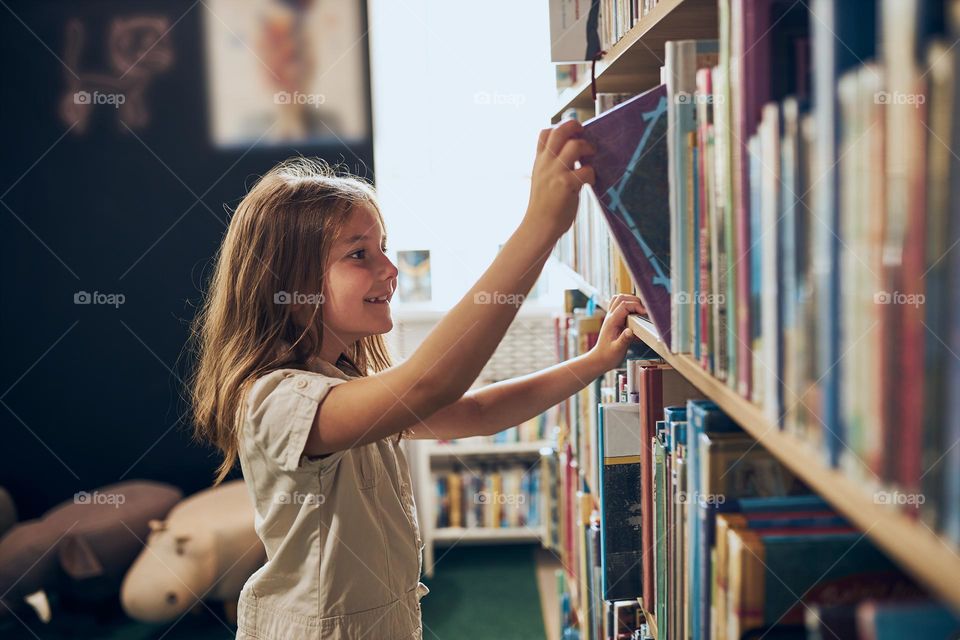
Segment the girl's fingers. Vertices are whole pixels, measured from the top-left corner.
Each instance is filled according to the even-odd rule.
[[[546,149],[553,155],[558,157],[561,151],[569,139],[578,135],[582,132],[582,127],[581,123],[573,119],[569,119],[552,128],[546,143]]]
[[[596,151],[592,144],[581,138],[572,138],[567,141],[559,154],[558,158],[564,166],[570,169],[575,169],[575,162],[594,155]]]
[[[581,186],[585,184],[594,185],[596,179],[595,176],[595,172],[593,167],[589,165],[584,165],[572,172],[575,177]]]
[[[546,147],[552,128],[547,128],[540,131],[537,146],[537,152],[539,153],[543,151]]]

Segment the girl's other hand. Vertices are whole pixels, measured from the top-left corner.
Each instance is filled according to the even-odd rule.
[[[633,332],[627,325],[627,315],[632,314],[645,314],[646,310],[638,297],[626,294],[617,294],[611,300],[601,327],[596,345],[590,350],[589,354],[604,372],[618,366],[623,362],[628,348],[635,338]]]
[[[593,168],[587,164],[588,159],[596,153],[596,149],[582,137],[583,126],[577,121],[571,119],[540,132],[532,176],[531,192],[526,219],[545,233],[553,235],[557,240],[571,226],[575,218],[579,202],[579,191],[584,184],[593,184],[595,180]]]

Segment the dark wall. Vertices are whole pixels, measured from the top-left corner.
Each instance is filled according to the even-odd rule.
[[[353,171],[372,179],[372,144],[216,149],[209,141],[201,4],[184,1],[150,2],[9,2],[0,11],[0,49],[3,61],[0,184],[0,236],[2,244],[2,338],[0,484],[11,492],[23,518],[33,517],[75,493],[125,479],[145,478],[174,483],[190,493],[208,485],[218,461],[213,451],[191,444],[183,383],[190,365],[185,348],[189,327],[227,221],[224,204],[235,205],[254,178],[283,158],[299,153],[345,162]],[[67,21],[78,17],[88,33],[80,64],[86,70],[104,67],[104,33],[114,16],[165,16],[174,27],[166,35],[174,56],[171,68],[155,76],[145,95],[151,121],[133,134],[120,124],[118,112],[107,105],[96,108],[84,134],[68,130],[57,111],[68,88],[69,73],[58,58],[64,59]],[[122,294],[126,300],[119,306],[74,304],[78,291]]]

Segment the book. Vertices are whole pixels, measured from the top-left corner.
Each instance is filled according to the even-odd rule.
[[[857,630],[863,640],[891,640],[908,637],[924,638],[929,640],[956,638],[960,630],[960,618],[944,606],[930,601],[912,602],[894,602],[868,601],[861,604],[856,610]]]
[[[699,280],[697,305],[700,319],[699,334],[700,339],[699,348],[701,366],[707,371],[718,375],[717,370],[721,368],[716,362],[715,352],[718,348],[714,339],[714,307],[717,296],[713,282],[713,243],[711,242],[713,190],[712,105],[711,71],[705,67],[697,70],[695,100],[697,111],[697,162],[698,190],[697,205],[699,232]]]
[[[757,447],[754,440],[745,434],[734,432],[702,433],[698,434],[700,476],[695,503],[696,516],[700,521],[697,555],[700,566],[698,570],[700,584],[698,605],[705,613],[698,635],[704,638],[724,636],[711,636],[710,618],[705,614],[713,608],[714,586],[720,583],[714,574],[716,535],[715,523],[718,512],[724,509],[727,501],[749,498],[778,498],[808,494],[809,490],[778,460],[761,447]]]
[[[650,611],[655,610],[656,604],[653,561],[655,550],[653,511],[652,474],[652,442],[656,433],[656,422],[663,416],[664,406],[684,404],[689,400],[702,398],[702,394],[674,369],[663,363],[641,367],[639,379],[641,405],[640,416],[641,462],[641,483],[642,543],[643,583],[642,594],[645,610]]]
[[[660,85],[584,123],[582,136],[594,145],[597,151],[591,162],[595,172],[595,182],[592,189],[598,199],[610,232],[628,267],[642,301],[662,340],[670,342],[670,240],[667,138],[667,109],[666,86]]]
[[[667,508],[668,500],[666,488],[667,471],[666,452],[669,446],[665,441],[664,435],[661,431],[651,441],[652,496],[654,541],[653,558],[652,566],[655,579],[654,591],[655,595],[653,610],[658,621],[658,638],[670,639],[667,611],[668,607],[667,587],[668,581],[666,542],[670,535],[670,528],[667,518]]]
[[[947,448],[944,463],[942,489],[944,499],[939,503],[944,506],[937,516],[937,521],[949,542],[960,547],[960,447]],[[960,252],[952,251],[946,259],[949,263],[949,275],[944,289],[952,302],[944,322],[947,327],[946,339],[953,353],[960,353],[960,313],[957,309],[957,302],[960,298]],[[949,238],[960,237],[960,187],[960,159],[951,153],[950,166],[950,207],[948,217]],[[951,393],[945,405],[946,423],[943,427],[946,436],[940,442],[960,442],[960,394]],[[960,389],[960,360],[951,359],[946,373],[948,389]],[[951,37],[956,37],[960,32],[960,4],[953,1],[948,12]],[[951,129],[951,148],[960,148],[960,126],[953,125]],[[953,88],[954,105],[960,103],[960,83],[955,82]]]
[[[694,491],[701,486],[701,460],[698,451],[699,447],[688,447],[687,452],[688,493],[684,502],[693,513],[689,514],[687,520],[687,548],[685,562],[687,569],[686,581],[688,585],[687,598],[690,604],[686,609],[686,626],[689,635],[695,635],[706,623],[706,612],[700,608],[701,596],[701,561],[700,557],[702,530],[701,520],[696,509],[696,496],[691,496],[689,491]],[[687,441],[698,442],[700,434],[740,432],[741,428],[720,410],[712,401],[700,400],[689,400],[687,404],[686,416],[688,423]]]
[[[840,267],[838,176],[836,166],[839,124],[836,88],[839,76],[847,69],[872,56],[875,49],[873,2],[862,6],[831,0],[815,0],[811,5],[811,30],[813,61],[815,69],[813,88],[817,136],[813,151],[822,177],[818,180],[813,211],[818,224],[813,226],[811,253],[813,297],[816,302],[817,331],[814,344],[806,346],[815,350],[816,366],[815,380],[819,381],[818,405],[810,408],[823,430],[824,451],[828,465],[837,466],[842,452],[843,431],[838,404],[838,388],[844,365],[840,359],[838,319],[840,315],[839,281]]]
[[[872,597],[882,597],[910,587],[910,581],[859,532],[852,531],[847,527],[824,526],[799,528],[789,527],[756,530],[732,528],[727,531],[727,546],[729,554],[729,579],[725,637],[738,638],[750,630],[767,630],[773,626],[802,625],[804,608],[812,603],[844,604]]]
[[[686,250],[692,242],[692,221],[689,189],[690,151],[688,147],[688,135],[696,130],[697,107],[695,103],[697,69],[715,65],[718,59],[718,44],[716,40],[667,41],[665,49],[665,72],[666,78],[668,135],[667,142],[670,175],[669,186],[670,226],[671,230],[671,273],[673,297],[671,308],[671,350],[675,352],[692,352],[693,344],[690,308],[695,304],[691,252]]]
[[[601,564],[603,572],[602,590],[603,600],[623,600],[637,597],[642,586],[640,493],[641,455],[639,420],[639,403],[605,403],[599,405],[599,458],[600,480],[599,484]]]
[[[951,233],[950,208],[950,184],[960,177],[951,175],[953,159],[947,146],[931,141],[927,146],[927,165],[926,198],[928,213],[926,228],[925,322],[932,336],[950,336],[949,282],[950,278],[950,262],[943,259]],[[941,525],[939,508],[945,497],[945,465],[938,461],[951,444],[946,437],[946,424],[949,420],[947,390],[950,355],[941,343],[928,337],[924,342],[924,367],[926,374],[923,392],[921,465],[924,471],[920,479],[920,492],[932,498],[921,506],[921,516],[929,528],[938,529]],[[931,138],[948,141],[957,125],[952,121],[956,106],[956,56],[946,40],[938,37],[929,44],[926,55],[929,81],[928,125]]]

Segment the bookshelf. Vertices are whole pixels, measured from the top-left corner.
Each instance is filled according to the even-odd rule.
[[[434,530],[433,539],[435,543],[445,544],[462,543],[485,543],[483,544],[522,542],[537,542],[541,540],[542,534],[539,528],[515,527],[510,527],[498,529],[490,529],[478,528],[470,529],[459,527],[448,527]]]
[[[706,372],[688,355],[671,353],[649,321],[639,316],[630,316],[629,323],[634,334],[651,348],[732,418],[746,431],[838,510],[868,535],[874,542],[916,579],[955,608],[960,609],[960,555],[925,525],[898,512],[894,506],[875,503],[868,491],[838,470],[827,467],[820,454],[766,420],[760,408],[742,397],[724,383]]]
[[[442,444],[429,441],[425,447],[427,455],[433,458],[460,458],[465,457],[514,455],[531,457],[538,456],[541,449],[551,446],[550,442],[543,440],[531,442],[501,443],[455,444]]]
[[[663,64],[665,44],[668,40],[715,38],[717,31],[717,0],[662,0],[618,41],[596,64],[597,92],[639,92],[660,83],[660,68]],[[586,78],[561,93],[551,118],[552,123],[557,123],[567,109],[574,107],[593,108],[589,73]]]
[[[919,90],[920,82],[908,86],[927,100],[939,97],[941,101],[933,105],[943,110],[940,120],[933,123],[956,122],[956,104],[953,98],[944,100],[943,81],[932,77],[937,70],[936,63],[944,56],[943,49],[955,40],[960,31],[960,12],[953,16],[953,21],[939,27],[911,23],[904,19],[902,26],[900,18],[914,17],[909,11],[898,13],[898,2],[876,3],[876,16],[871,13],[865,18],[842,2],[821,1],[818,5],[812,5],[817,9],[830,9],[832,19],[840,22],[824,23],[814,9],[804,6],[809,13],[804,23],[811,29],[802,36],[788,30],[794,15],[788,16],[781,32],[786,35],[780,43],[787,42],[789,38],[799,38],[803,47],[792,48],[797,60],[806,60],[808,65],[795,68],[797,79],[802,73],[809,73],[809,85],[777,89],[781,94],[765,88],[766,93],[759,91],[756,85],[749,90],[764,97],[757,99],[763,113],[752,113],[747,117],[756,121],[745,125],[736,119],[745,115],[753,105],[750,100],[755,94],[746,97],[729,87],[735,82],[727,74],[733,68],[736,74],[748,74],[747,68],[756,71],[755,78],[758,84],[761,73],[774,73],[766,67],[758,72],[759,66],[749,66],[744,60],[753,46],[775,28],[771,27],[765,31],[755,25],[744,27],[745,18],[730,7],[761,6],[757,4],[710,0],[662,0],[618,41],[596,65],[596,89],[600,93],[640,94],[660,84],[660,66],[666,66],[666,56],[664,55],[666,41],[717,39],[719,34],[720,50],[733,56],[725,59],[723,53],[718,54],[720,61],[707,64],[698,64],[698,68],[718,68],[722,74],[708,77],[703,89],[697,77],[697,94],[716,100],[718,96],[735,105],[730,112],[724,111],[722,118],[707,115],[703,121],[709,124],[709,138],[705,137],[702,140],[708,140],[701,146],[701,138],[691,142],[686,152],[681,145],[669,152],[685,159],[684,153],[691,153],[692,163],[698,162],[700,155],[692,156],[694,147],[697,154],[711,154],[710,162],[717,160],[719,164],[706,164],[706,161],[699,160],[704,164],[682,164],[668,167],[671,186],[683,185],[687,195],[684,203],[677,191],[670,200],[671,247],[696,247],[691,238],[704,237],[692,226],[692,233],[683,225],[692,224],[690,212],[701,205],[688,203],[702,197],[702,203],[715,200],[718,214],[707,208],[708,223],[704,225],[713,240],[715,232],[738,233],[746,229],[744,237],[729,235],[718,243],[726,242],[729,255],[720,254],[721,258],[728,259],[732,254],[735,260],[719,262],[708,257],[705,260],[696,253],[692,254],[692,265],[674,271],[677,280],[672,283],[674,292],[678,282],[689,285],[693,282],[694,291],[701,285],[696,276],[727,265],[724,274],[734,271],[735,266],[748,275],[742,280],[750,286],[742,285],[740,280],[731,280],[731,284],[706,284],[706,292],[718,292],[735,298],[736,306],[726,307],[730,329],[720,329],[739,339],[741,334],[751,336],[754,340],[764,339],[764,346],[770,343],[770,335],[782,337],[786,332],[783,315],[785,313],[779,302],[781,296],[792,301],[796,297],[796,287],[799,287],[798,280],[790,284],[794,289],[783,289],[782,261],[796,260],[798,255],[803,268],[792,276],[810,277],[805,283],[820,287],[818,296],[805,302],[807,309],[818,308],[815,318],[812,315],[801,320],[818,328],[812,335],[821,339],[821,342],[793,342],[781,349],[795,348],[793,367],[804,354],[802,348],[808,349],[819,357],[828,352],[831,356],[825,365],[822,361],[812,364],[816,374],[809,379],[818,386],[835,367],[837,356],[846,356],[848,344],[842,343],[837,334],[851,342],[869,323],[860,323],[857,316],[868,306],[848,292],[894,290],[887,284],[890,281],[877,278],[876,282],[862,278],[861,271],[871,269],[866,263],[851,267],[852,258],[860,256],[841,241],[842,247],[834,251],[830,234],[839,240],[841,235],[860,242],[857,251],[867,251],[880,245],[875,235],[867,236],[865,230],[850,223],[862,209],[855,190],[868,184],[883,185],[889,175],[897,175],[890,162],[890,154],[876,156],[876,161],[870,151],[878,147],[859,146],[860,138],[854,137],[854,131],[865,134],[868,125],[880,123],[883,131],[897,134],[875,132],[874,136],[886,135],[881,141],[890,139],[889,149],[905,143],[900,133],[904,126],[915,126],[919,118],[903,116],[903,108],[881,113],[876,104],[883,104],[882,92],[878,93],[874,85],[877,68],[892,74],[896,82],[904,79],[895,74],[907,76],[914,70],[900,67],[896,56],[890,54],[894,45],[904,45],[905,56],[914,48],[925,50],[926,58],[918,61],[917,77],[929,66],[923,77],[931,76],[925,88]],[[892,471],[871,466],[872,477],[883,475],[883,480],[864,479],[868,476],[860,470],[860,476],[842,467],[832,466],[822,441],[816,446],[778,425],[774,417],[786,406],[782,398],[771,402],[769,396],[763,396],[765,389],[780,388],[785,394],[793,391],[779,376],[782,360],[775,360],[776,366],[766,367],[766,355],[774,350],[763,351],[750,349],[750,356],[761,359],[750,360],[749,358],[737,359],[739,368],[726,369],[740,374],[745,370],[744,377],[735,379],[739,388],[730,387],[730,383],[714,376],[711,372],[705,370],[698,359],[687,353],[673,353],[668,339],[666,344],[652,322],[644,317],[630,316],[629,325],[633,333],[679,375],[710,400],[771,456],[803,482],[807,487],[830,504],[830,506],[856,530],[856,535],[869,542],[938,600],[955,613],[960,613],[960,549],[957,548],[956,527],[949,531],[943,523],[944,518],[938,516],[938,524],[934,525],[929,517],[918,516],[917,512],[903,509],[902,505],[891,504],[879,492],[889,493],[905,487],[908,493],[929,487],[918,482],[917,486],[906,484],[912,477],[910,453],[899,447],[890,445],[909,441],[902,434],[922,434],[925,436],[929,425],[924,421],[922,430],[919,422],[910,422],[916,429],[909,431],[899,421],[904,416],[928,415],[925,408],[911,404],[909,400],[901,400],[907,408],[904,412],[895,402],[893,413],[880,416],[874,413],[875,406],[866,411],[860,406],[844,407],[844,399],[857,398],[849,389],[859,389],[856,385],[861,380],[874,380],[865,374],[862,378],[837,378],[848,385],[824,381],[823,388],[829,388],[835,395],[830,400],[836,413],[832,419],[849,430],[843,432],[843,437],[851,440],[840,440],[840,444],[848,446],[854,456],[863,451],[864,443],[869,440],[871,446],[882,447],[887,458],[894,458]],[[879,194],[877,198],[886,198],[881,204],[885,207],[885,219],[895,221],[898,215],[905,219],[916,220],[918,217],[940,215],[939,222],[942,226],[931,232],[926,226],[915,229],[912,236],[896,237],[883,236],[884,248],[891,242],[897,249],[904,248],[923,253],[923,249],[940,255],[934,265],[945,255],[937,240],[930,239],[938,234],[954,233],[959,228],[952,212],[949,225],[945,223],[948,199],[945,196],[931,204],[911,205],[909,207],[894,197],[898,194],[887,186],[885,191],[882,186],[871,190]],[[587,278],[567,266],[573,286],[602,307],[601,291],[609,291],[612,278],[605,281],[607,275],[616,276],[615,269],[611,273],[594,277],[592,274],[597,271],[596,265],[599,263],[602,268],[605,254],[604,244],[606,227],[601,228],[599,235],[593,217],[587,217],[587,224],[583,224],[583,207],[578,218],[583,234],[573,234],[576,250],[571,254]],[[888,403],[882,393],[894,389],[900,391],[898,378],[903,375],[906,380],[923,380],[935,369],[929,366],[929,354],[927,360],[910,357],[904,358],[899,354],[884,359],[857,359],[847,366],[848,371],[894,371],[888,378],[895,379],[893,385],[888,382],[869,387],[873,393],[867,400],[856,400],[854,404],[862,402],[866,407],[875,397],[883,398],[885,410]],[[913,160],[923,173],[911,174],[912,179],[932,193],[940,194],[935,183],[956,180],[958,164],[950,160],[950,173],[946,173],[947,161],[939,159],[941,164],[935,164],[939,160],[935,153],[931,159],[919,156]],[[589,112],[594,110],[591,98],[590,77],[559,93],[557,104],[549,114],[551,122],[557,123],[569,108],[586,109]],[[579,578],[588,586],[566,589],[572,599],[571,608],[575,613],[575,628],[582,631],[594,622],[589,618],[594,607],[591,604],[596,588],[577,572],[569,574],[572,578]],[[934,258],[910,258],[923,267],[915,268],[914,262],[894,266],[903,271],[895,271],[896,282],[901,286],[924,286],[924,278],[936,288],[940,283],[922,270],[928,266],[924,259],[933,260]],[[845,34],[861,31],[859,22],[861,19],[871,22],[882,17],[886,32],[874,35],[872,32],[855,45],[856,53],[834,31]],[[794,226],[801,215],[806,222],[813,219],[817,211],[829,211],[838,218],[833,228],[824,227],[829,233],[819,229],[816,232],[806,227],[804,237]],[[941,455],[940,458],[948,462],[952,451],[946,439],[948,434],[941,418],[939,429],[944,432],[943,440],[928,440],[922,443],[928,472],[932,467],[928,452]],[[657,609],[644,612],[653,636],[656,637],[658,625],[665,636],[669,629],[677,628],[677,615],[666,610],[664,618],[657,621]],[[836,182],[829,190],[819,183],[820,177],[812,170],[818,161],[822,166],[829,166],[826,155],[838,165]],[[878,313],[868,318],[894,318],[893,323],[899,323],[902,316],[908,319],[905,322],[915,322],[916,317],[936,320],[941,307],[927,307],[928,317],[920,313]],[[690,324],[690,320],[671,319],[675,339],[678,324],[686,323],[686,336],[678,338],[673,342],[680,345],[678,351],[686,351],[695,343],[688,338],[699,330],[699,324]],[[775,231],[762,238],[767,244],[761,244],[753,229],[768,229],[768,225],[774,229],[789,229],[787,237],[791,238],[790,251],[796,253],[786,254]],[[899,341],[898,346],[907,354],[923,350],[924,338],[916,338],[916,334],[904,329],[899,324],[893,324],[901,334],[913,338],[917,346],[911,351],[910,345]],[[818,304],[828,297],[824,294],[836,295],[843,302],[832,307],[827,305],[821,306],[834,312],[832,321],[836,326],[826,322]],[[831,126],[823,130],[833,131],[832,125],[845,133],[836,141],[817,131],[822,124],[817,118],[824,119]],[[838,93],[837,105],[830,106],[831,99],[820,103],[810,101],[818,90],[820,95],[830,95],[825,87]],[[910,140],[919,144],[939,137],[929,125],[925,134],[922,130],[913,132],[921,134],[916,140]],[[925,402],[927,389],[920,382],[909,387],[911,399],[923,396]],[[579,462],[582,450],[589,457],[595,453],[593,449],[574,446],[571,453],[575,461]],[[756,253],[771,262],[748,263],[746,254],[750,254],[755,246],[759,247]],[[571,423],[579,423],[576,432],[591,431],[595,426],[573,417]],[[664,592],[657,594],[661,604],[666,600],[676,601],[677,592],[670,585],[666,597],[661,597]],[[699,175],[710,175],[715,184],[704,186],[695,182]],[[785,209],[795,210],[788,226],[779,215]],[[598,488],[590,486],[590,482],[583,477],[576,479],[590,490],[595,507],[594,491]],[[684,551],[667,550],[661,554],[667,561],[676,552],[682,561]],[[592,250],[595,260],[581,258],[581,246]],[[764,370],[775,372],[771,375],[775,383],[769,384],[771,378],[759,378],[755,372]],[[843,412],[845,409],[861,421],[852,427]],[[720,339],[724,345],[731,344],[730,360],[737,354],[737,342],[727,343],[725,338]],[[742,325],[737,324],[744,316],[752,333],[742,334]],[[843,42],[840,53],[829,53],[831,43]],[[942,509],[945,503],[938,494],[933,494],[933,504]],[[583,553],[583,540],[576,538],[572,546],[579,545],[580,551],[574,551],[574,557]],[[772,288],[751,288],[755,282],[773,283]],[[777,167],[772,169],[764,163],[764,159],[777,158]],[[582,514],[585,509],[572,504],[568,512]],[[789,319],[799,323],[801,317],[793,308]],[[726,10],[725,19],[718,20],[718,5]],[[803,200],[819,184],[817,197]],[[715,358],[719,350],[711,340],[710,352]],[[872,304],[894,304],[884,300],[877,301],[877,294],[874,294]],[[808,243],[801,247],[807,253],[801,256],[801,249],[795,248],[801,241]],[[948,295],[939,289],[932,290],[946,300]],[[811,260],[822,259],[815,272]],[[788,119],[797,126],[788,134]],[[745,131],[743,139],[734,139],[733,134]],[[849,53],[857,60],[839,61]],[[672,47],[673,64],[677,65],[676,50]],[[809,191],[794,188],[802,184],[810,187]],[[951,261],[951,268],[955,271],[960,261]],[[784,183],[785,178],[795,180],[791,187]],[[891,90],[901,85],[878,85]],[[596,637],[592,629],[586,632],[589,639]],[[801,144],[808,155],[801,155],[798,149]],[[781,198],[782,193],[794,196],[786,199],[787,204]],[[860,172],[869,164],[869,176]],[[925,327],[935,337],[939,337],[936,330]],[[940,341],[945,350],[952,341]],[[947,331],[946,325],[937,325],[942,333]],[[894,342],[889,341],[881,343],[888,349]],[[944,376],[943,380],[955,380],[940,371],[940,375]],[[951,74],[957,69],[951,57]],[[665,75],[678,82],[668,69]],[[614,291],[621,287],[620,282],[614,281]],[[865,362],[876,363],[876,367],[863,366]],[[721,140],[725,146],[715,146],[715,140]],[[754,393],[751,400],[751,385],[760,392]],[[845,280],[834,274],[843,271]],[[758,40],[747,47],[751,37]],[[885,54],[880,42],[888,45]],[[949,205],[954,208],[956,204],[950,197]],[[790,3],[782,3],[788,13]],[[574,519],[574,527],[584,524]],[[744,252],[736,247],[751,247]],[[609,380],[604,381],[606,387],[612,386]],[[738,194],[743,199],[738,201],[733,194]],[[953,241],[956,236],[950,236],[947,244]],[[940,44],[941,50],[929,45]],[[741,82],[746,75],[736,76]],[[736,46],[743,46],[737,55]],[[704,272],[697,272],[705,263]],[[880,431],[878,424],[889,431]],[[577,464],[570,473],[577,473]],[[587,591],[586,599],[579,592]],[[930,479],[943,484],[932,475]],[[954,8],[960,8],[960,3],[954,3]],[[771,325],[766,324],[768,318],[772,318]],[[840,449],[836,442],[828,443]],[[892,463],[884,459],[887,468]],[[716,248],[708,246],[707,253]],[[695,176],[694,180],[686,180],[691,175]],[[784,357],[782,353],[777,354],[777,359]],[[945,274],[948,267],[940,267]],[[836,332],[826,338],[830,330]],[[947,45],[934,40],[945,40]],[[634,283],[645,284],[634,278]],[[768,306],[769,300],[778,301]],[[897,425],[891,432],[890,424]],[[690,633],[691,629],[685,628],[684,633]],[[713,84],[719,78],[722,84]],[[723,82],[731,83],[725,89]],[[906,464],[896,458],[905,458]],[[950,383],[942,382],[945,389]],[[705,215],[697,209],[699,217]],[[826,418],[829,425],[832,421],[830,417]],[[686,583],[680,588],[689,589]],[[936,114],[936,109],[931,107],[931,112]],[[929,143],[935,150],[937,144]],[[824,113],[836,109],[836,113]],[[681,176],[679,180],[674,180],[674,176]],[[683,275],[683,269],[687,269],[687,275]],[[654,585],[654,591],[662,587]],[[780,50],[781,58],[787,59]],[[773,214],[769,219],[762,216]],[[769,62],[771,56],[764,54]],[[935,437],[941,432],[933,431]],[[754,450],[753,443],[746,440]],[[904,67],[914,62],[903,63]],[[717,221],[717,230],[712,225]],[[680,286],[681,291],[690,291]],[[795,325],[791,325],[792,330],[797,330]],[[904,368],[905,359],[909,368]],[[651,464],[656,469],[657,461]],[[865,45],[864,42],[870,41],[871,45]],[[766,408],[760,403],[767,402]],[[726,48],[724,48],[724,38],[726,38]],[[872,459],[870,464],[878,464]],[[926,473],[919,477],[922,481]],[[641,599],[641,607],[646,609]],[[903,398],[909,395],[904,391]],[[713,326],[709,330],[716,331]]]
[[[436,466],[452,463],[469,464],[473,463],[515,461],[529,467],[535,466],[541,455],[541,449],[552,445],[547,441],[492,443],[484,442],[442,443],[427,440],[417,443],[418,451],[415,458],[421,461],[417,464],[417,483],[420,490],[418,501],[420,511],[421,535],[424,546],[424,572],[429,577],[433,577],[437,547],[465,544],[501,544],[539,542],[543,539],[544,526],[542,522],[536,526],[504,527],[500,528],[484,527],[469,528],[459,527],[436,527],[437,499],[431,475]]]

